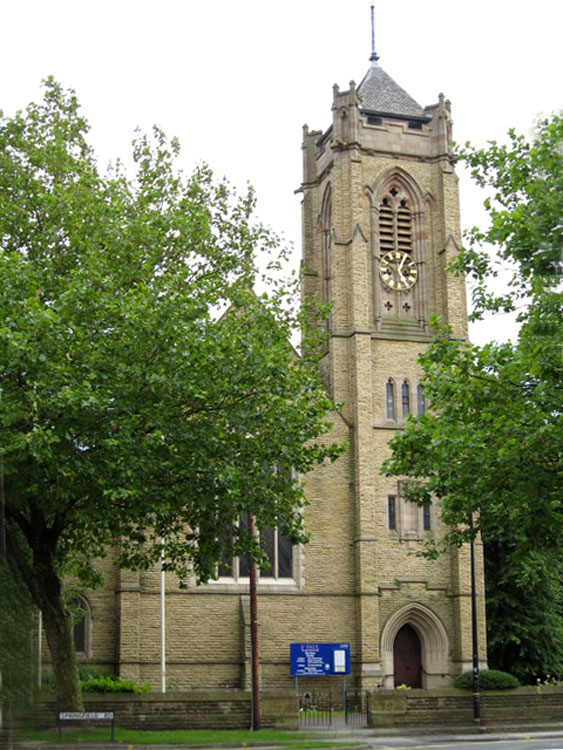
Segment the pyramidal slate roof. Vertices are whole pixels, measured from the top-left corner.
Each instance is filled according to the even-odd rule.
[[[377,113],[407,117],[425,118],[427,117],[422,107],[383,70],[376,61],[372,61],[371,66],[358,88],[358,92],[362,98],[362,109]]]

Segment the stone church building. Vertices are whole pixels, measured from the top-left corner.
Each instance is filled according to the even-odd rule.
[[[416,359],[430,341],[429,318],[435,312],[451,325],[456,336],[467,337],[466,299],[463,280],[444,271],[460,245],[458,185],[451,151],[452,125],[450,104],[441,94],[437,103],[423,109],[380,66],[374,52],[369,70],[358,87],[352,81],[347,91],[333,88],[332,123],[323,132],[304,128],[302,197],[303,225],[303,292],[332,302],[329,342],[321,364],[327,391],[342,410],[333,414],[331,440],[348,440],[348,451],[334,463],[320,466],[305,478],[307,498],[306,523],[312,539],[307,546],[295,548],[274,531],[268,541],[272,566],[258,584],[262,687],[291,687],[289,644],[303,642],[350,642],[352,684],[357,687],[448,686],[458,672],[472,668],[469,548],[454,549],[434,562],[416,556],[428,535],[440,533],[437,511],[403,502],[401,482],[380,475],[380,465],[388,453],[387,443],[409,412],[419,414],[426,408]],[[168,688],[246,687],[250,679],[248,570],[244,559],[222,566],[218,580],[182,592],[171,575],[165,579],[166,669]],[[105,587],[84,597],[85,618],[74,633],[81,659],[159,689],[161,665],[161,577],[159,571],[134,573],[108,565]],[[482,665],[486,660],[482,552],[477,546],[478,602]]]

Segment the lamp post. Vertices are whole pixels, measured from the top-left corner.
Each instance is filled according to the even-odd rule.
[[[249,582],[251,633],[251,728],[254,732],[260,729],[261,713],[259,675],[258,634],[257,591],[257,573],[256,562],[251,558],[249,561]],[[248,530],[253,537],[256,533],[254,517],[251,513],[248,513]]]
[[[166,694],[166,580],[165,563],[164,546],[161,551],[160,568],[160,621],[161,635],[160,673],[161,693]]]

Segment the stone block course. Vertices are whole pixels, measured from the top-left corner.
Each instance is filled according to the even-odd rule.
[[[159,730],[178,729],[244,729],[250,726],[250,694],[243,691],[216,691],[195,691],[188,693],[177,693],[138,695],[102,695],[85,698],[85,710],[100,712],[114,711],[115,725],[122,728]],[[298,729],[298,704],[296,695],[290,692],[269,691],[262,694],[262,724],[263,728],[288,729]],[[35,725],[41,729],[53,728],[56,724],[57,711],[54,702],[43,699],[35,709]]]
[[[469,691],[452,689],[442,690],[376,691],[370,694],[368,701],[370,725],[376,727],[413,727],[430,726],[469,727],[473,725],[473,698]],[[500,693],[485,692],[481,694],[481,722],[483,726],[531,726],[535,724],[560,722],[563,715],[563,687],[551,687],[539,689],[528,687],[524,687]]]

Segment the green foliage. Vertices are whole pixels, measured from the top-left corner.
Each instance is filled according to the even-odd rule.
[[[139,686],[135,680],[126,680],[122,678],[106,675],[100,675],[98,676],[91,676],[87,679],[81,682],[81,686],[82,692],[89,693],[127,693],[142,694],[151,692],[151,687],[149,683]]]
[[[187,177],[174,167],[180,146],[155,128],[151,137],[139,135],[134,143],[135,178],[128,179],[118,164],[106,175],[100,174],[75,95],[49,79],[42,102],[11,118],[0,118],[0,449],[4,458],[8,554],[43,613],[46,632],[69,648],[52,650],[58,686],[76,673],[62,579],[71,572],[86,587],[101,583],[93,561],[119,540],[120,564],[147,569],[164,555],[165,565],[186,580],[192,569],[198,582],[212,578],[222,553],[265,558],[259,540],[238,527],[239,516],[253,512],[259,530],[276,525],[296,543],[308,540],[303,524],[304,486],[296,479],[321,461],[335,459],[342,450],[325,439],[330,402],[322,388],[316,356],[320,326],[305,337],[300,358],[290,344],[291,333],[305,321],[298,311],[297,280],[274,276],[286,255],[276,236],[253,221],[254,195],[237,196],[226,181],[216,181],[205,165]],[[72,691],[58,698],[70,709],[77,701]],[[260,297],[251,291],[256,281],[270,286]]]
[[[490,218],[490,225],[484,230],[474,227],[468,234],[469,246],[463,250],[455,264],[456,269],[468,274],[475,283],[473,291],[474,317],[479,318],[484,310],[516,310],[520,301],[550,289],[556,289],[563,270],[563,151],[563,118],[561,114],[538,121],[532,142],[513,130],[509,131],[509,144],[500,145],[493,141],[486,149],[477,149],[468,144],[459,152],[459,156],[468,166],[477,184],[491,191],[484,203]],[[508,293],[500,295],[490,287],[489,280],[498,276],[501,269],[509,269],[511,277]]]
[[[101,668],[96,665],[92,665],[88,663],[78,663],[78,672],[79,678],[81,682],[85,682],[91,678],[95,678],[100,677],[106,675]]]
[[[504,690],[516,688],[520,684],[517,678],[513,675],[503,671],[490,669],[492,670],[481,670],[479,678],[480,690]],[[473,686],[473,675],[471,671],[467,671],[457,676],[454,681],[454,687],[462,689],[471,690]]]
[[[563,428],[561,405],[563,401],[563,270],[562,224],[563,208],[563,119],[555,117],[538,125],[535,141],[530,144],[512,132],[510,147],[493,145],[482,151],[467,147],[462,153],[480,184],[491,188],[494,196],[486,202],[492,221],[487,231],[471,231],[469,248],[460,254],[454,267],[476,279],[475,314],[524,306],[518,314],[521,326],[517,342],[479,347],[452,338],[449,326],[434,318],[435,338],[420,360],[430,412],[416,419],[409,419],[404,430],[391,441],[392,456],[383,469],[390,475],[411,477],[422,480],[408,491],[409,498],[421,505],[433,498],[439,503],[441,518],[450,527],[444,537],[431,543],[426,553],[434,557],[451,544],[460,544],[480,532],[485,552],[489,664],[515,673],[522,681],[532,682],[546,674],[563,674]],[[500,296],[487,288],[490,275],[501,262],[511,263],[513,278],[508,293]],[[501,247],[496,257],[491,257],[479,244],[488,243]]]
[[[30,645],[36,625],[36,619],[25,590],[23,583],[15,571],[10,570],[5,560],[0,557],[0,677],[0,703],[2,707],[5,723],[17,718],[31,705],[34,695],[34,690],[36,675],[33,662],[33,654]]]
[[[78,671],[81,691],[87,693],[129,693],[142,694],[151,692],[151,687],[149,683],[145,683],[140,687],[135,680],[126,680],[120,677],[103,673],[98,667],[90,665],[79,664]],[[52,693],[55,688],[55,679],[52,673],[43,674],[42,681],[42,689]]]

